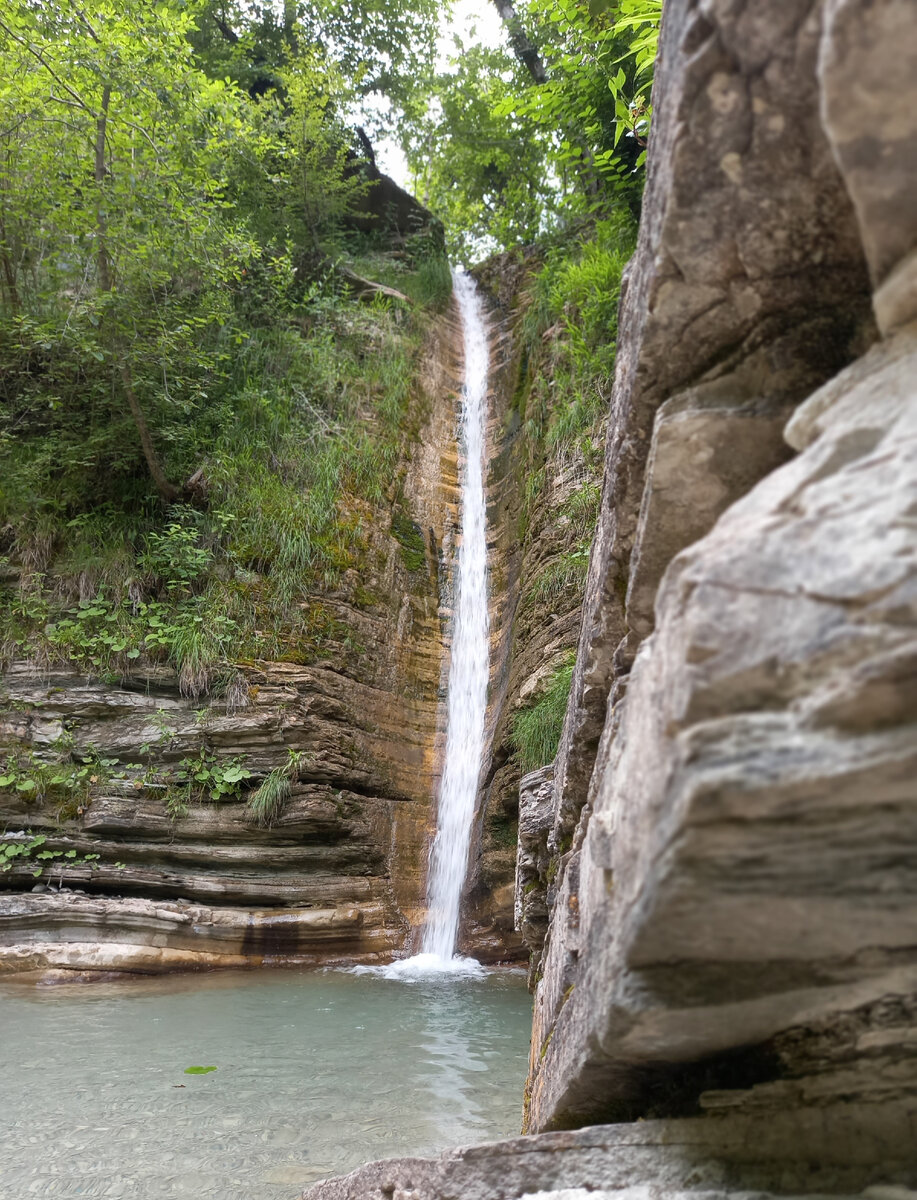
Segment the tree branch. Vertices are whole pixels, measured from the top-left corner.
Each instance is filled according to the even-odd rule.
[[[506,28],[511,46],[518,60],[524,65],[535,82],[541,84],[546,82],[548,77],[547,70],[537,49],[530,41],[517,14],[512,0],[492,0]]]
[[[82,109],[93,116],[98,115],[71,86],[59,77],[40,51],[21,38],[0,19],[0,27],[4,32],[25,49],[44,67],[59,86],[69,94]]]

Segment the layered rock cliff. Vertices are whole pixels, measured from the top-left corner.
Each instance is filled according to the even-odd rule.
[[[10,840],[25,847],[46,838],[0,876],[0,964],[7,970],[137,970],[383,958],[413,950],[424,916],[427,866],[443,747],[459,473],[456,430],[463,347],[453,308],[430,323],[410,415],[417,433],[406,445],[395,486],[378,507],[358,514],[371,539],[359,565],[309,598],[315,643],[290,645],[289,661],[242,661],[225,696],[183,696],[180,678],[166,666],[137,667],[115,682],[88,676],[64,661],[13,660],[4,671],[0,742],[21,775],[0,789],[0,819]],[[519,770],[511,722],[572,654],[578,628],[582,585],[541,596],[533,586],[590,527],[564,507],[584,487],[597,496],[599,451],[544,450],[523,432],[518,400],[534,369],[522,360],[519,330],[533,263],[523,255],[489,294],[492,364],[486,451],[492,648],[487,733],[460,948],[485,961],[520,959],[527,951],[513,924]],[[250,802],[259,785],[290,763],[289,794],[277,815],[259,822]],[[83,762],[87,781],[75,797],[44,788],[50,769],[70,772]],[[226,762],[250,772],[244,786],[214,800],[209,788]],[[525,480],[534,458],[542,483],[524,512]],[[21,764],[36,768],[33,788]]]
[[[534,1137],[451,1153],[438,1160],[382,1163],[308,1191],[309,1200],[386,1196],[515,1198],[532,1195],[725,1193],[760,1189],[906,1195],[917,1183],[914,924],[917,702],[917,435],[917,121],[917,25],[907,0],[827,0],[823,3],[666,0],[643,220],[622,303],[598,532],[593,545],[572,692],[556,763],[521,782],[516,914],[534,961],[535,1017],[525,1122]]]
[[[244,662],[226,695],[208,701],[182,695],[177,676],[167,667],[136,669],[116,683],[93,679],[62,663],[13,662],[3,676],[2,744],[15,760],[41,768],[37,786],[24,777],[0,790],[0,819],[14,842],[46,838],[34,855],[12,857],[0,884],[0,961],[3,969],[167,969],[178,967],[387,956],[404,947],[423,914],[426,862],[440,754],[451,554],[456,532],[455,398],[461,364],[460,333],[449,313],[430,330],[412,405],[423,436],[406,444],[395,499],[359,516],[371,533],[363,564],[313,598],[316,645],[291,647],[290,661]],[[259,821],[247,803],[258,783],[293,761],[283,810],[269,821]],[[86,761],[86,785],[76,797],[41,793],[48,765]],[[226,761],[244,763],[249,787],[212,800],[211,775]],[[39,885],[32,872],[50,861]]]

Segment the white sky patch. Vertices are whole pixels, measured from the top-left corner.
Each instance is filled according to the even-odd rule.
[[[444,70],[456,50],[454,38],[457,34],[465,44],[478,44],[493,48],[501,45],[504,39],[503,26],[494,4],[487,0],[453,0],[451,15],[444,14],[437,40],[437,70]],[[410,181],[407,161],[401,147],[393,137],[381,137],[374,145],[377,164],[380,170],[391,177],[402,187],[410,190]],[[378,101],[367,105],[377,112],[389,112],[388,101]]]

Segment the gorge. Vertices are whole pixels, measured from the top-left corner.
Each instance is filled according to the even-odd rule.
[[[404,1140],[367,1131],[365,1152],[296,1161],[278,1185],[309,1200],[706,1200],[776,1195],[906,1200],[917,1192],[915,881],[917,877],[917,384],[917,25],[911,0],[686,0],[557,6],[554,24],[536,1],[509,11],[512,59],[470,46],[437,83],[439,102],[405,140],[426,155],[425,200],[459,227],[449,244],[467,256],[484,232],[500,249],[449,284],[438,223],[420,206],[302,228],[312,196],[344,197],[360,168],[329,175],[332,154],[305,156],[288,193],[279,153],[251,184],[254,138],[224,190],[264,243],[202,313],[203,280],[231,255],[200,256],[167,301],[180,309],[167,333],[135,302],[130,356],[108,325],[113,296],[88,306],[82,343],[66,341],[84,313],[55,275],[23,321],[37,267],[4,284],[4,475],[0,969],[26,1039],[22,999],[123,986],[122,975],[164,975],[137,988],[216,996],[229,973],[170,980],[176,970],[284,966],[307,972],[248,976],[263,993],[271,1061],[284,1058],[281,994],[305,979],[317,1031],[331,992],[349,1013],[380,1010],[371,1039],[355,1015],[336,1052],[357,1107],[361,1068],[430,1017],[432,1054],[389,1103],[420,1129],[451,1052],[454,1133]],[[188,480],[178,500],[152,497],[115,364],[135,371],[170,478]],[[518,1062],[525,966],[534,1003],[527,1081]],[[518,1088],[519,1128],[483,1080],[498,1060],[500,1087]],[[320,1091],[301,1101],[312,1131],[331,1127]],[[283,101],[294,116],[310,77],[305,65]]]

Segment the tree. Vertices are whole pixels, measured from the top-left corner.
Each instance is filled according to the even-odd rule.
[[[452,253],[467,261],[486,248],[529,242],[552,223],[556,191],[545,186],[552,153],[549,136],[524,115],[518,115],[505,103],[518,95],[520,69],[504,50],[461,46],[449,69],[438,76],[433,85],[435,99],[422,120],[413,125],[408,138],[409,155],[415,170],[415,184],[424,203],[440,216],[447,229]]]
[[[406,139],[410,163],[429,195],[429,201],[453,226],[453,241],[480,240],[483,230],[499,244],[507,245],[562,220],[603,213],[624,204],[636,216],[642,189],[642,168],[651,109],[649,98],[663,0],[518,0],[493,0],[506,26],[509,52],[479,52],[460,46],[449,71],[441,73],[432,84],[432,103]],[[512,164],[513,182],[504,180],[502,162]],[[514,206],[522,219],[507,220],[509,206]],[[455,199],[455,190],[465,189],[467,200]],[[481,132],[476,139],[470,129],[474,123]]]
[[[309,60],[323,76],[330,73],[346,84],[338,96],[339,112],[346,105],[359,113],[359,121],[375,134],[398,121],[400,111],[417,109],[431,70],[441,6],[433,0],[312,0],[308,3],[280,0],[251,3],[246,0],[204,0],[191,38],[200,62],[213,78],[230,78],[255,98],[272,92],[285,96],[286,72],[295,60]]]
[[[79,7],[55,1],[41,6],[20,2],[0,19],[0,52],[8,79],[0,94],[3,155],[0,165],[0,233],[7,316],[17,327],[19,340],[47,353],[73,351],[84,359],[105,365],[112,389],[130,413],[151,478],[164,500],[175,500],[179,489],[166,476],[147,417],[151,410],[162,427],[193,404],[203,363],[195,357],[199,330],[225,318],[225,283],[240,272],[252,243],[226,212],[224,164],[246,132],[245,114],[232,87],[207,77],[194,63],[188,37],[194,10],[166,4],[141,5],[125,0],[97,0],[90,17]]]

